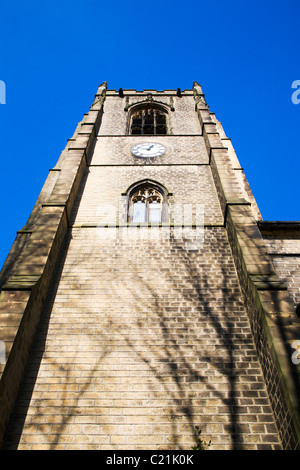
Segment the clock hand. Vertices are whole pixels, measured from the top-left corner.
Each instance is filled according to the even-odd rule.
[[[150,150],[154,145],[152,145],[146,150]]]

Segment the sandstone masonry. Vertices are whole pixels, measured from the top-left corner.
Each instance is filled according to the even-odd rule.
[[[108,90],[105,82],[100,86],[90,110],[83,118],[48,178],[27,224],[19,233],[1,273],[0,340],[7,346],[0,384],[0,436],[3,449],[54,449],[137,450],[141,449],[190,450],[195,443],[195,427],[199,426],[205,439],[212,440],[212,449],[299,449],[299,367],[294,342],[300,340],[299,322],[296,313],[300,298],[298,225],[285,227],[264,222],[230,141],[213,113],[209,110],[200,86],[195,82],[192,90],[139,91],[133,90]],[[167,215],[158,223],[130,224],[129,213],[131,188],[144,182],[161,186]],[[168,129],[165,135],[135,135],[130,132],[132,111],[152,108],[166,112]],[[162,143],[167,151],[160,157],[143,159],[132,156],[130,148],[138,142]],[[201,227],[197,225],[198,208],[202,210]],[[188,208],[184,219],[180,208]]]

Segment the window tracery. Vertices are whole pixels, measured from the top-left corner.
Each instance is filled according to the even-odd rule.
[[[150,183],[144,183],[134,188],[131,193],[129,199],[129,222],[136,223],[159,223],[163,221],[164,193],[160,191],[158,187],[156,187]]]
[[[132,112],[130,121],[130,133],[133,135],[167,135],[167,113],[160,109],[153,107],[149,106],[142,108],[138,109]]]

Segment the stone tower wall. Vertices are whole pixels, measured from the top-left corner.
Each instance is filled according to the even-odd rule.
[[[200,87],[195,83],[193,90],[184,92],[148,90],[144,92],[107,90],[104,83],[99,89],[94,102],[51,173],[31,218],[19,235],[9,263],[4,270],[1,308],[4,340],[7,345],[6,362],[0,384],[2,411],[0,422],[2,438],[14,407],[4,446],[8,448],[133,449],[190,449],[195,440],[195,426],[199,425],[215,449],[254,449],[299,448],[299,420],[297,394],[297,365],[291,362],[291,340],[299,338],[299,324],[286,286],[277,274],[257,224],[260,214],[248,184],[231,145],[220,124],[209,110]],[[167,188],[170,222],[159,227],[127,227],[126,191],[133,184],[144,179],[153,180]],[[129,106],[142,100],[157,101],[169,107],[170,136],[127,136]],[[166,155],[149,161],[133,158],[129,149],[135,142],[148,140],[164,143],[168,149]],[[172,210],[184,205],[204,208],[204,224],[198,232],[193,226],[181,227]],[[16,396],[23,376],[22,386],[17,401]],[[192,224],[196,222],[194,210]]]

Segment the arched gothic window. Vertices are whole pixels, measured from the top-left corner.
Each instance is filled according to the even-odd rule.
[[[128,216],[129,222],[136,223],[159,223],[164,221],[165,215],[165,203],[164,205],[165,198],[164,191],[157,185],[151,182],[147,182],[133,188],[129,195],[129,212],[128,210],[129,218]]]
[[[148,106],[149,107],[140,108],[132,112],[130,119],[130,133],[134,135],[167,135],[167,113],[161,109],[156,108]]]

